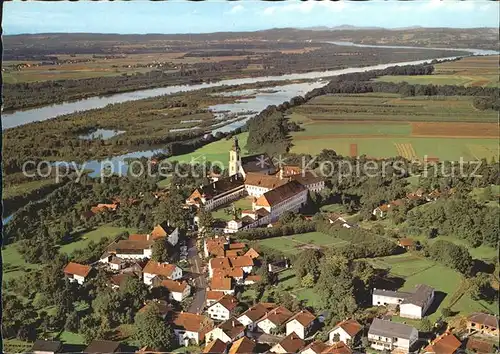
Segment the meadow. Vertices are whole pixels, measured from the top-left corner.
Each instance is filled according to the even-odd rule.
[[[289,254],[295,254],[301,250],[308,248],[316,248],[347,245],[348,242],[320,232],[309,232],[311,233],[298,234],[287,236],[277,237],[265,239],[258,241],[259,245],[274,249]]]
[[[191,153],[169,157],[168,160],[188,163],[192,162],[202,163],[208,161],[220,161],[227,167],[229,160],[229,152],[231,149],[233,142],[233,138],[229,139],[223,139],[206,145]],[[242,148],[242,153],[243,157],[247,153],[244,148],[248,137],[248,133],[242,133],[237,135],[240,147]]]
[[[376,81],[393,82],[407,82],[410,84],[420,84],[424,85],[428,84],[441,85],[476,86],[489,87],[498,87],[499,83],[499,74],[498,63],[500,56],[495,56],[472,57],[463,58],[456,61],[441,63],[435,65],[435,71],[433,75],[413,76],[384,76],[376,79]]]
[[[472,97],[401,97],[396,94],[368,93],[366,94],[344,94],[319,96],[300,106],[293,108],[289,116],[290,120],[299,124],[303,130],[291,133],[292,145],[291,153],[304,153],[314,155],[326,148],[335,150],[339,154],[346,156],[357,156],[364,155],[375,158],[385,158],[399,155],[409,159],[424,160],[426,156],[443,160],[474,160],[482,158],[498,160],[498,138],[500,131],[496,122],[498,114],[494,110],[478,111],[472,105]]]

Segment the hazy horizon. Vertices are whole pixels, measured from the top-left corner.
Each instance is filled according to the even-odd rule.
[[[213,1],[197,2],[178,1],[158,2],[133,1],[129,2],[4,2],[3,35],[65,33],[126,34],[194,34],[225,32],[249,32],[287,28],[306,29],[311,28],[348,26],[370,28],[376,27],[391,30],[414,28],[448,28],[461,29],[484,28],[498,28],[500,3],[485,0],[463,1],[436,1],[390,2],[314,1],[260,2],[243,0],[220,2]]]

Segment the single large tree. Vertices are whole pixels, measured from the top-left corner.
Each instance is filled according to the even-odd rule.
[[[174,335],[171,327],[166,324],[164,319],[159,315],[159,311],[156,305],[153,304],[147,307],[145,311],[139,312],[135,317],[135,322],[136,332],[135,336],[142,346],[148,346],[161,351],[169,351],[172,347],[174,343]]]

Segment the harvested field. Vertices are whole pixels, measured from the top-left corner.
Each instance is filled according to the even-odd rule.
[[[455,123],[433,122],[411,122],[412,132],[412,136],[440,136],[459,137],[482,138],[490,137],[493,138],[498,138],[500,133],[498,124],[490,123]]]

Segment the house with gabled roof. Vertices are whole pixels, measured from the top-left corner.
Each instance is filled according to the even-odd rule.
[[[354,319],[346,319],[336,324],[334,328],[328,333],[329,340],[329,344],[333,344],[335,342],[341,341],[345,343],[350,346],[356,339],[356,338],[361,336],[361,331],[363,327],[359,322]]]
[[[66,278],[71,282],[76,282],[81,285],[83,284],[88,277],[92,269],[92,267],[90,266],[77,263],[73,262],[69,262],[66,266],[63,271],[65,275]]]
[[[238,320],[247,327],[251,331],[255,331],[257,322],[265,316],[268,312],[277,307],[277,305],[273,303],[258,303],[248,309],[239,316]]]
[[[437,337],[430,342],[423,350],[423,354],[454,354],[462,345],[461,341],[457,339],[454,334],[447,330],[446,332]]]
[[[312,328],[316,320],[316,316],[315,316],[310,312],[306,310],[301,310],[291,317],[286,323],[286,334],[288,335],[292,333],[296,333],[301,339],[305,339]]]
[[[354,352],[343,342],[336,342],[331,345],[322,352],[322,354],[351,354]]]
[[[328,346],[328,345],[318,340],[312,342],[305,347],[300,351],[300,354],[320,354],[329,347]]]
[[[174,300],[178,302],[181,302],[186,299],[190,295],[191,291],[191,287],[185,280],[179,281],[181,280],[160,279],[158,283],[155,282],[156,276],[153,280],[153,286],[160,286],[168,289],[169,299]]]
[[[167,318],[169,323],[173,326],[174,332],[178,342],[181,345],[187,346],[191,343],[198,345],[205,340],[205,335],[213,329],[213,322],[205,316],[187,312],[173,312],[170,317]]]
[[[83,353],[119,353],[121,350],[121,343],[115,341],[103,340],[99,340],[95,339],[90,342],[90,343],[83,351]]]
[[[395,307],[399,306],[400,310],[400,317],[419,319],[423,317],[433,301],[434,297],[434,289],[424,284],[418,284],[413,292],[406,292],[378,289],[374,289],[373,292],[372,302],[373,306],[391,306]]]
[[[210,288],[207,288],[206,295],[206,306],[208,307],[213,304],[220,300],[225,294],[221,291],[218,291],[210,290]]]
[[[270,352],[280,354],[294,353],[298,353],[305,345],[304,340],[298,336],[295,332],[288,335],[270,349]]]
[[[211,319],[221,321],[230,319],[239,303],[237,299],[230,295],[225,295],[213,304],[208,307],[207,311],[208,315]]]
[[[242,337],[233,343],[229,350],[228,354],[245,354],[254,353],[256,345],[254,341],[246,337]]]
[[[223,292],[224,294],[228,294],[231,295],[235,292],[233,279],[232,278],[220,275],[221,276],[218,275],[211,278],[210,288],[212,291]]]
[[[238,321],[238,320],[234,318],[230,318],[219,325],[206,334],[207,341],[219,340],[225,343],[230,343],[235,341],[241,338],[245,335],[245,326]]]
[[[168,243],[173,246],[177,245],[179,238],[179,229],[176,227],[171,226],[168,220],[166,225],[163,225],[159,224],[154,227],[152,231],[149,235],[150,238],[154,240],[158,239],[165,238]]]
[[[411,326],[404,324],[375,318],[370,327],[368,333],[368,339],[371,344],[371,347],[377,350],[385,350],[392,351],[395,349],[403,353],[407,353],[411,351],[411,349],[418,339],[418,330]]]
[[[206,353],[206,354],[210,353],[227,354],[227,343],[224,342],[218,339],[216,339],[210,342],[207,342],[205,348],[204,348],[202,353]],[[208,335],[207,338],[209,338]]]
[[[107,248],[107,253],[121,259],[132,259],[139,260],[147,258],[151,258],[152,254],[152,248],[154,241],[152,240],[132,240],[129,239],[125,240],[120,240],[116,242],[111,243]],[[104,258],[100,260],[105,262]]]
[[[244,255],[249,257],[253,259],[256,259],[260,257],[260,255],[254,248],[250,248]]]
[[[37,354],[53,354],[62,352],[62,344],[60,341],[56,341],[44,340],[39,339],[37,340],[36,340],[31,349],[30,353]]]
[[[166,263],[161,263],[154,261],[150,260],[144,268],[143,270],[144,282],[147,285],[152,285],[153,278],[157,277],[169,279],[174,280],[178,280],[182,278],[182,269],[174,264]]]
[[[258,329],[267,334],[270,334],[278,328],[286,323],[293,315],[289,310],[282,306],[278,306],[265,314],[256,324]]]
[[[229,239],[223,236],[216,236],[212,238],[208,238],[204,239],[204,256],[207,258],[211,256],[218,257],[224,257],[225,255],[225,248],[229,243]]]

